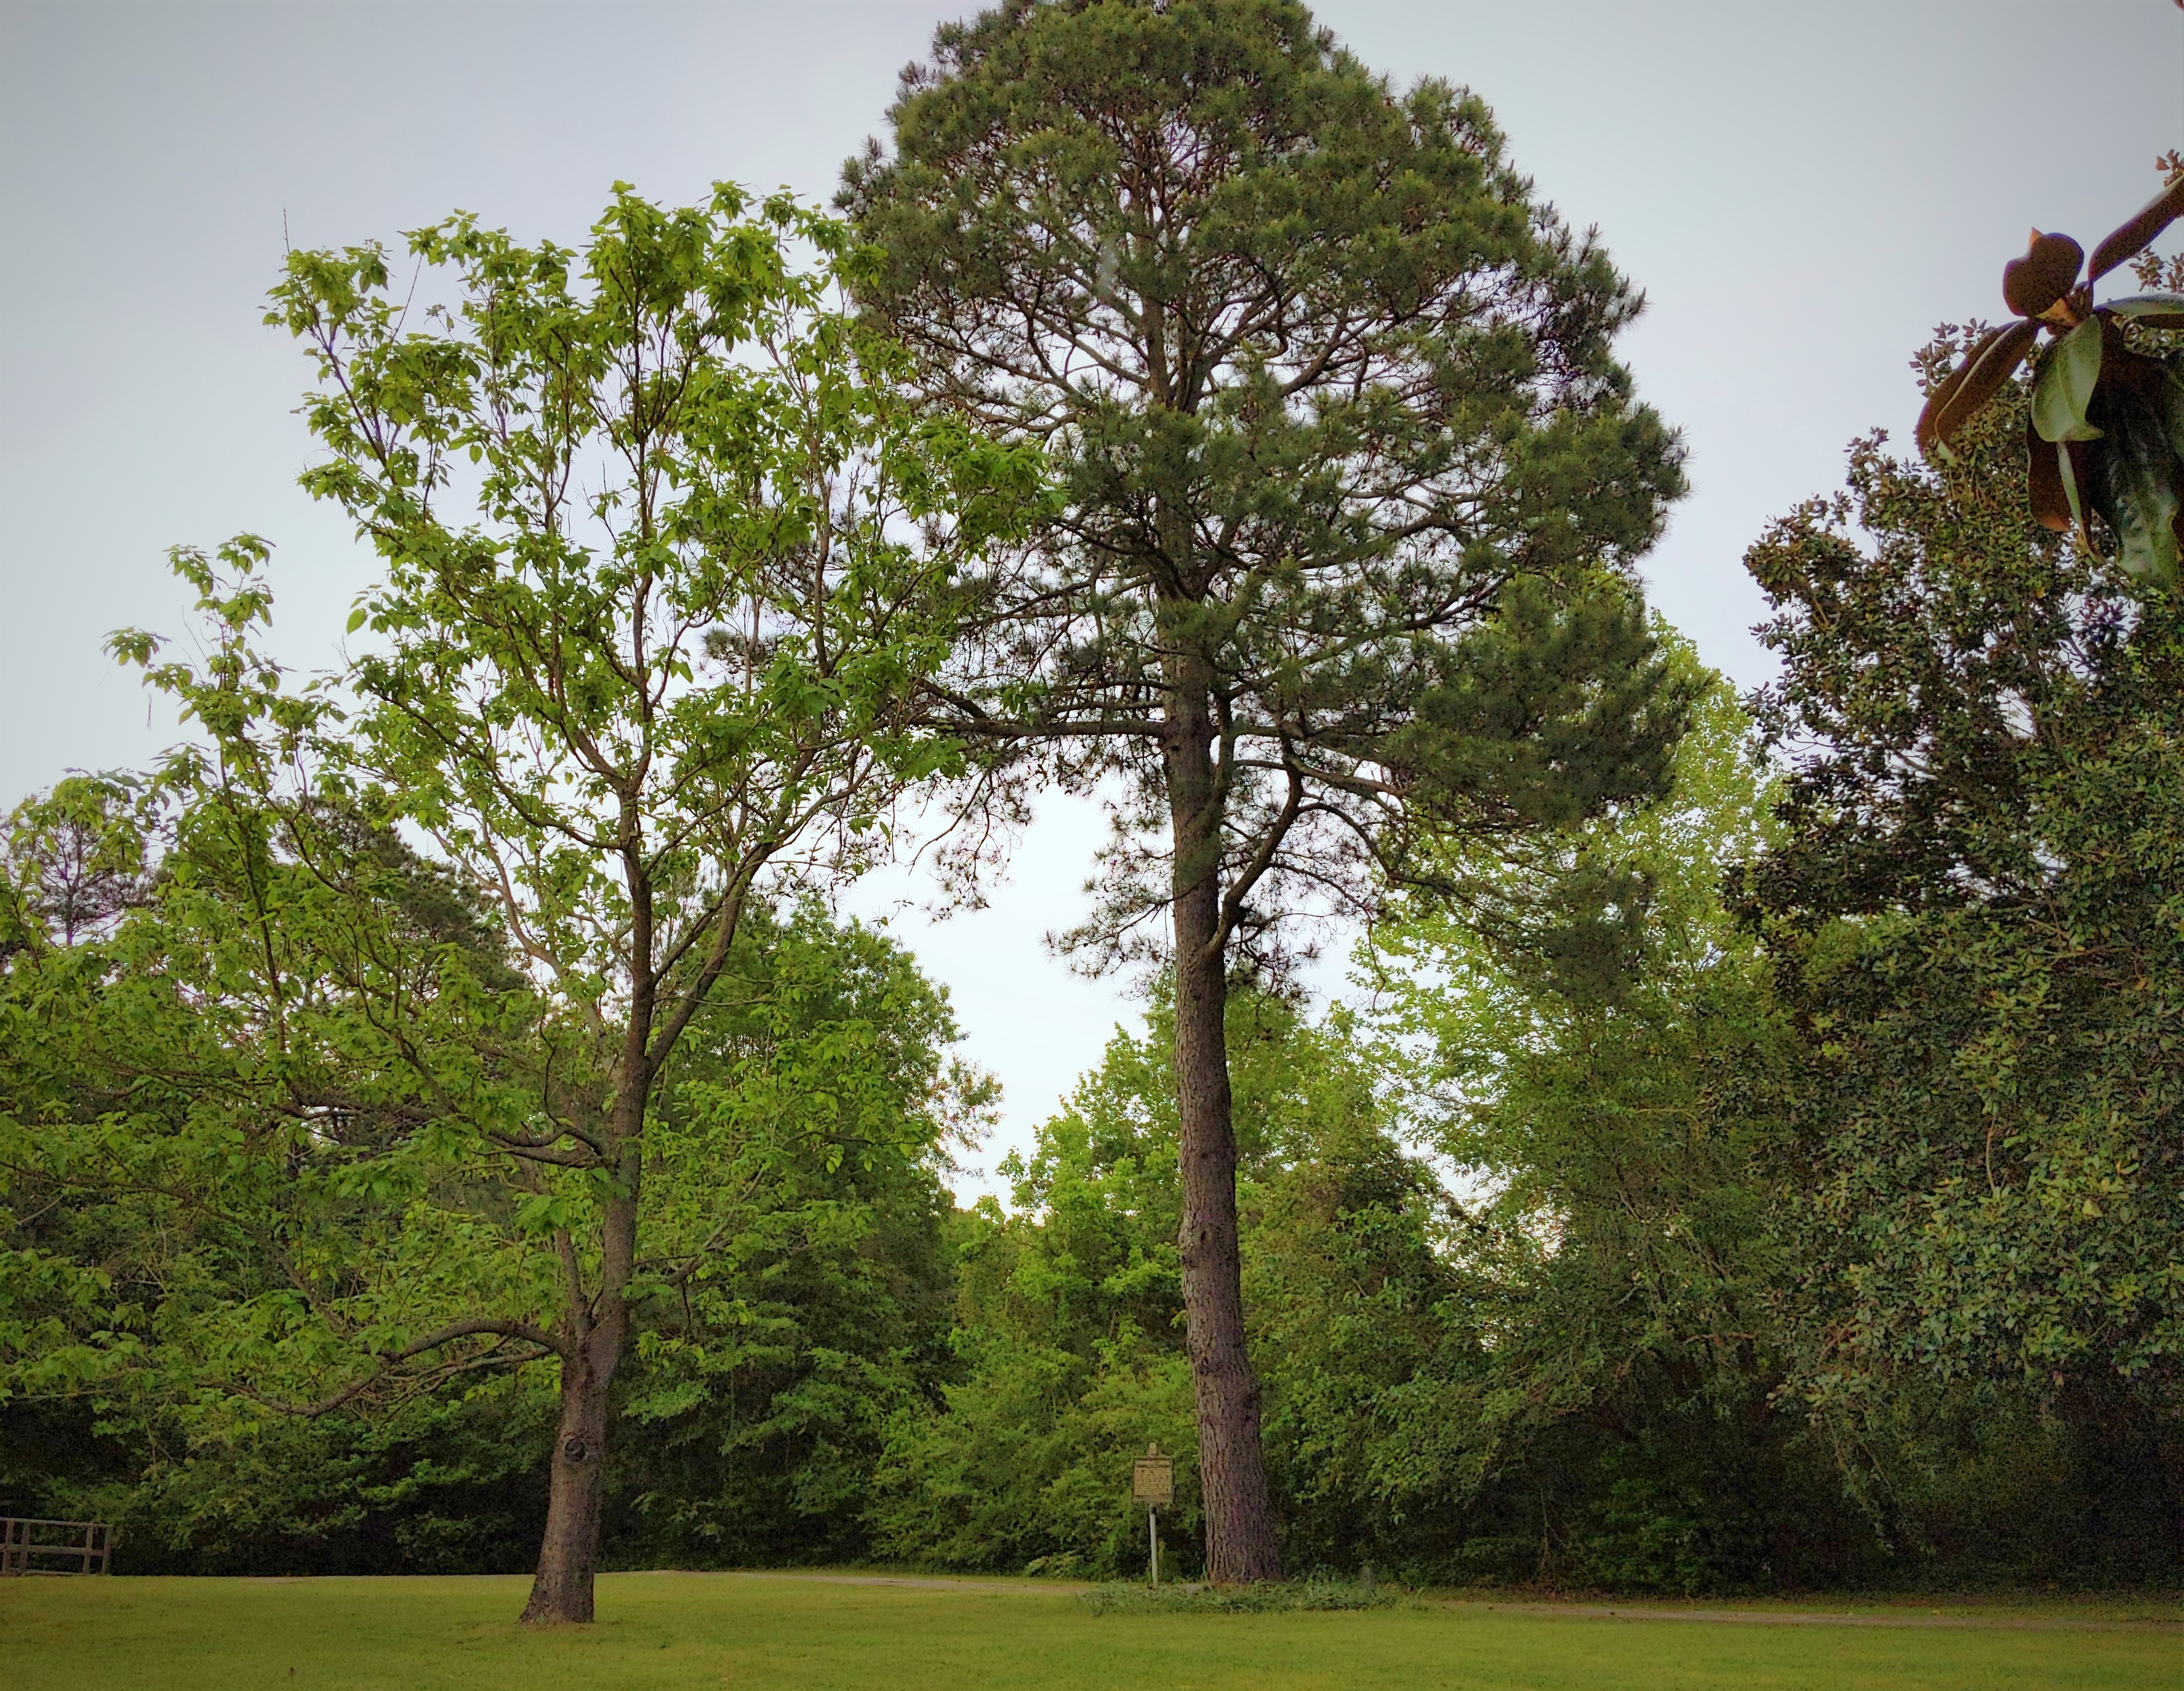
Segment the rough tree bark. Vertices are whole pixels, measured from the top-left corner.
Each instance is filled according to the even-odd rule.
[[[1260,1392],[1246,1349],[1235,1187],[1237,1157],[1225,1037],[1226,942],[1221,931],[1217,841],[1218,812],[1201,700],[1185,704],[1167,754],[1174,857],[1175,1041],[1183,1203],[1179,1240],[1187,1342],[1194,1381],[1208,1577],[1220,1582],[1279,1579],[1281,1571],[1262,1448]]]
[[[602,1205],[602,1255],[597,1297],[588,1296],[572,1247],[563,1246],[566,1304],[560,1410],[550,1470],[549,1511],[534,1583],[521,1621],[533,1627],[593,1621],[612,1380],[629,1336],[630,1310],[626,1296],[634,1270],[644,1114],[659,1064],[650,1052],[655,995],[651,987],[653,890],[634,846],[627,853],[632,907],[640,924],[635,932],[638,988],[624,1039],[622,1081],[610,1113],[607,1154],[619,1191]]]
[[[602,1322],[563,1365],[560,1412],[550,1471],[549,1510],[534,1582],[521,1621],[531,1626],[589,1622],[593,1621],[610,1383],[620,1354],[626,1319]]]
[[[1184,592],[1163,607],[1167,678],[1163,760],[1170,817],[1175,1010],[1174,1058],[1180,1136],[1182,1209],[1178,1242],[1197,1425],[1207,1575],[1217,1583],[1279,1579],[1282,1571],[1262,1449],[1260,1391],[1248,1357],[1243,1304],[1235,1184],[1237,1167],[1225,1026],[1228,939],[1222,908],[1223,791],[1214,756],[1213,667],[1201,650],[1189,596],[1189,527],[1171,510],[1162,523],[1173,578]]]

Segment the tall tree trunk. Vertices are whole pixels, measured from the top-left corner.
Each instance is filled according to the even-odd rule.
[[[623,1295],[633,1266],[638,1205],[639,1134],[649,1074],[636,1087],[625,1086],[614,1112],[612,1137],[620,1154],[618,1172],[624,1191],[603,1203],[601,1282],[595,1298],[587,1297],[573,1258],[569,1259],[566,1329],[577,1341],[563,1359],[560,1404],[550,1471],[549,1511],[534,1583],[521,1621],[534,1626],[591,1622],[594,1613],[594,1582],[599,1541],[611,1381],[629,1331],[630,1313]]]
[[[1173,852],[1173,907],[1176,976],[1174,1062],[1178,1088],[1183,1207],[1179,1239],[1188,1348],[1193,1372],[1209,1578],[1222,1582],[1279,1579],[1281,1572],[1261,1443],[1261,1398],[1245,1345],[1235,1187],[1237,1161],[1225,1034],[1225,945],[1220,941],[1220,805],[1210,752],[1212,733],[1206,677],[1186,662],[1175,669],[1166,758]]]
[[[604,1465],[608,1430],[609,1387],[620,1354],[625,1317],[615,1313],[600,1323],[563,1363],[560,1412],[551,1465],[549,1510],[534,1582],[521,1621],[533,1626],[589,1622],[593,1619],[595,1574],[600,1532]]]
[[[591,1622],[593,1613],[611,1381],[628,1335],[632,1315],[625,1296],[634,1272],[646,1108],[662,1054],[650,1050],[658,983],[653,974],[653,890],[641,851],[635,814],[626,795],[622,818],[622,852],[631,904],[632,997],[628,1019],[622,1030],[620,1074],[600,1154],[611,1164],[616,1190],[600,1203],[599,1275],[596,1294],[588,1293],[575,1254],[565,1246],[565,1334],[576,1341],[563,1357],[560,1407],[550,1473],[549,1513],[532,1589],[521,1621],[536,1626]]]

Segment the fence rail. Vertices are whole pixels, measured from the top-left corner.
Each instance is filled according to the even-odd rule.
[[[0,1517],[0,1576],[14,1577],[36,1573],[86,1574],[107,1572],[118,1532],[110,1523]],[[71,1561],[75,1565],[50,1565]]]

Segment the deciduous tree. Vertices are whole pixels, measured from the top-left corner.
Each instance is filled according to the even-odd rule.
[[[1808,1267],[1826,1320],[1807,1381],[1816,1397],[1852,1406],[1883,1401],[1899,1370],[2158,1403],[2171,1426],[2184,1329],[2184,1162],[2177,1131],[2184,965],[2178,918],[2184,879],[2184,636],[2176,589],[2044,527],[2023,497],[2023,436],[2038,387],[2010,382],[1964,427],[1947,462],[1904,461],[1874,436],[1854,446],[1847,494],[1806,505],[1772,528],[1747,560],[1776,610],[1762,636],[1783,660],[1782,676],[1761,695],[1761,721],[1787,764],[1780,838],[1758,862],[1747,909],[1778,957],[1777,977],[1816,1049],[1799,1111],[1809,1167]],[[1960,346],[1945,340],[1919,360],[1931,380],[1959,360]]]
[[[271,1293],[228,1323],[227,1387],[304,1414],[510,1359],[559,1370],[549,1512],[527,1621],[589,1620],[611,1383],[647,1303],[684,1296],[736,1237],[770,1145],[817,1141],[838,1158],[900,1119],[883,1051],[822,1054],[760,1112],[722,1085],[707,1108],[660,1118],[662,1076],[716,996],[753,911],[872,855],[897,795],[949,767],[952,749],[905,707],[950,650],[950,577],[1039,484],[1035,453],[986,449],[956,427],[915,421],[892,397],[893,353],[833,305],[850,249],[840,226],[778,199],[755,208],[726,186],[704,207],[664,211],[621,187],[582,250],[521,243],[462,215],[409,237],[421,276],[395,281],[378,245],[292,255],[270,317],[310,348],[320,379],[305,414],[326,455],[303,481],[350,513],[382,567],[350,622],[370,643],[332,684],[294,691],[251,642],[269,607],[259,542],[176,557],[209,618],[204,663],[163,662],[151,635],[116,638],[207,731],[166,767],[233,932],[209,919],[179,933],[205,952],[176,963],[220,1030],[234,1088],[188,1102],[268,1162],[264,1200],[298,1224]],[[454,892],[482,898],[508,955],[483,958],[398,920],[400,829],[423,841]]]

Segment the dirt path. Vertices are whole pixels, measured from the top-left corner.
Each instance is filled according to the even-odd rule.
[[[1883,1628],[2152,1632],[2184,1632],[2184,1621],[2120,1620],[2062,1616],[1981,1616],[1976,1613],[1920,1614],[1881,1610],[1846,1611],[1745,1610],[1671,1607],[1667,1605],[1498,1601],[1472,1599],[1437,1599],[1437,1606],[1452,1610],[1573,1620],[1702,1622],[1742,1625]],[[1095,1588],[1084,1582],[982,1580],[747,1569],[723,1575],[733,1578],[785,1580],[909,1589],[1029,1594],[1073,1595]]]

